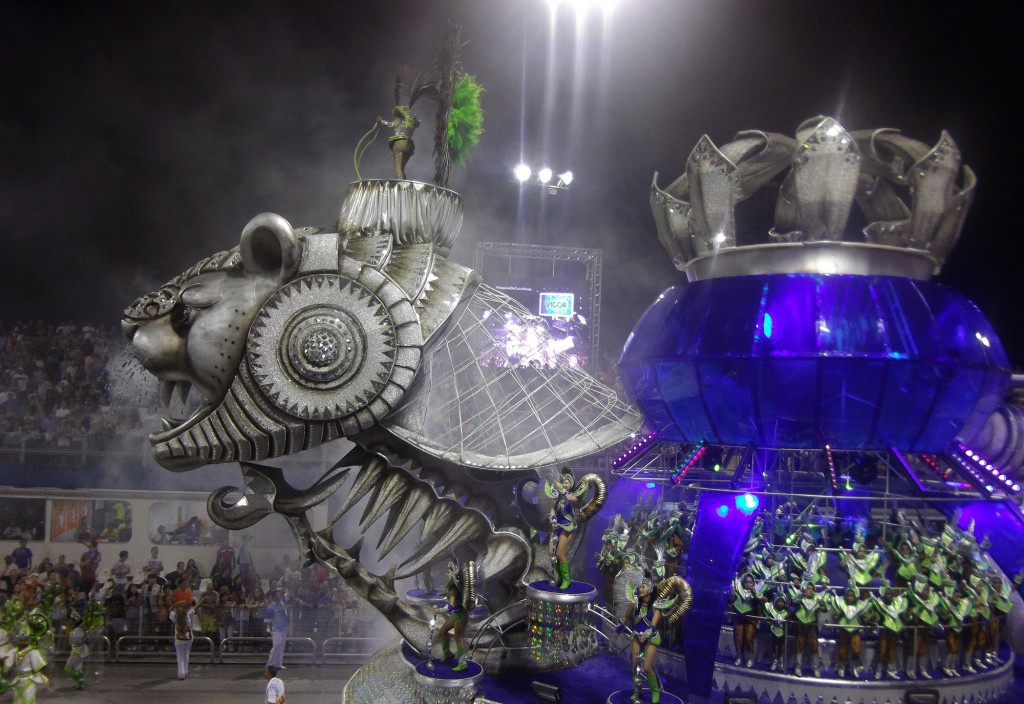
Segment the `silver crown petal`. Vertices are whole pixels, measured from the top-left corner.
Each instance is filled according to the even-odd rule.
[[[751,131],[740,132],[732,142],[718,148],[707,135],[702,136],[687,159],[686,172],[663,191],[655,174],[651,190],[651,203],[659,238],[677,266],[690,280],[759,273],[831,273],[897,275],[925,280],[938,273],[959,237],[977,183],[973,171],[962,164],[960,150],[945,130],[933,147],[888,128],[850,132],[832,117],[816,117],[799,125],[795,139],[780,134]],[[742,244],[737,241],[737,209],[757,191],[779,181],[774,227],[760,235],[741,232]],[[854,203],[866,225],[858,232],[850,223]]]

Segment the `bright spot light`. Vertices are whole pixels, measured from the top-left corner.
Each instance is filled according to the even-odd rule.
[[[976,337],[985,347],[990,347],[990,342],[988,338],[980,333],[981,332],[976,332]]]
[[[614,8],[619,0],[564,0],[579,14],[584,14],[592,8],[597,8],[607,12]],[[549,7],[553,10],[561,4],[563,0],[548,0]]]
[[[562,183],[567,186],[570,185],[573,179],[573,175],[571,171],[567,171],[559,175],[559,178]]]
[[[834,124],[830,126],[826,132],[827,136],[833,137],[839,135],[842,129],[838,124]]]
[[[246,496],[243,495],[236,503],[235,506],[244,507],[248,505],[248,501]]]
[[[532,172],[529,166],[521,163],[516,166],[513,171],[515,178],[521,182],[527,181],[531,177]]]
[[[1021,490],[1021,486],[1018,484],[1013,484],[1011,488],[1012,488],[1013,491],[1018,492]]]
[[[551,168],[544,167],[539,170],[538,175],[538,179],[541,183],[546,184],[551,180],[553,174]]]
[[[718,233],[715,237],[714,239],[715,243],[720,244],[724,243],[726,240],[726,235],[723,233]]]
[[[655,483],[653,482],[648,482],[646,485],[647,488],[653,488],[655,487]]]
[[[769,339],[772,337],[773,329],[773,320],[770,314],[765,313],[764,318],[763,328],[765,336]]]
[[[735,498],[736,507],[742,512],[747,515],[749,515],[758,507],[759,503],[758,497],[750,493],[745,493]]]
[[[723,504],[716,509],[716,513],[720,518],[724,518],[728,515],[729,509],[727,505]]]

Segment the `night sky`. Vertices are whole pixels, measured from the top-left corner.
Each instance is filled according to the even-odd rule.
[[[939,279],[973,299],[993,322],[1017,366],[1024,362],[1024,325],[1018,312],[1019,199],[1013,180],[1020,149],[1010,102],[1021,87],[1015,22],[962,3],[685,0],[622,0],[606,25],[598,11],[578,21],[569,9],[558,10],[553,34],[546,0],[380,0],[376,2],[112,3],[0,2],[0,259],[6,269],[0,318],[6,325],[28,318],[115,325],[125,305],[209,253],[230,248],[252,215],[273,210],[298,225],[333,227],[343,191],[353,178],[352,151],[377,114],[389,114],[395,71],[407,65],[410,76],[428,68],[450,19],[463,25],[464,65],[485,87],[486,132],[468,164],[456,172],[451,186],[465,197],[466,223],[451,258],[470,266],[475,241],[543,243],[604,249],[602,348],[605,359],[616,359],[631,325],[660,291],[682,278],[658,243],[647,194],[655,170],[664,187],[684,171],[687,154],[704,132],[721,146],[742,128],[789,133],[808,117],[831,114],[850,130],[891,126],[930,144],[947,128],[978,175],[979,187],[961,240]],[[576,174],[571,190],[550,199],[530,190],[521,201],[508,173],[520,158]],[[408,176],[426,182],[434,172],[430,149],[431,105],[417,110],[425,121]],[[390,177],[387,148],[379,139],[362,163],[363,177]]]

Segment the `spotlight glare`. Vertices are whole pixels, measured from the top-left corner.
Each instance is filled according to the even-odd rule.
[[[567,171],[559,175],[559,178],[562,183],[567,186],[571,184],[573,179],[573,175],[571,171]]]
[[[544,167],[539,170],[538,175],[538,179],[541,183],[546,184],[551,180],[553,174],[551,168]]]
[[[515,178],[521,182],[525,182],[530,178],[532,171],[528,165],[521,163],[516,166],[513,171]]]
[[[742,512],[747,515],[753,512],[759,505],[759,500],[757,496],[748,492],[736,497],[735,502],[737,508]]]

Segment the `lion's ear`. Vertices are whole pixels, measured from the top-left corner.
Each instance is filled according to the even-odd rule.
[[[289,222],[275,213],[263,213],[250,220],[243,230],[240,241],[240,252],[245,272],[249,274],[268,276],[282,282],[291,278],[297,271],[301,261],[301,247]]]

